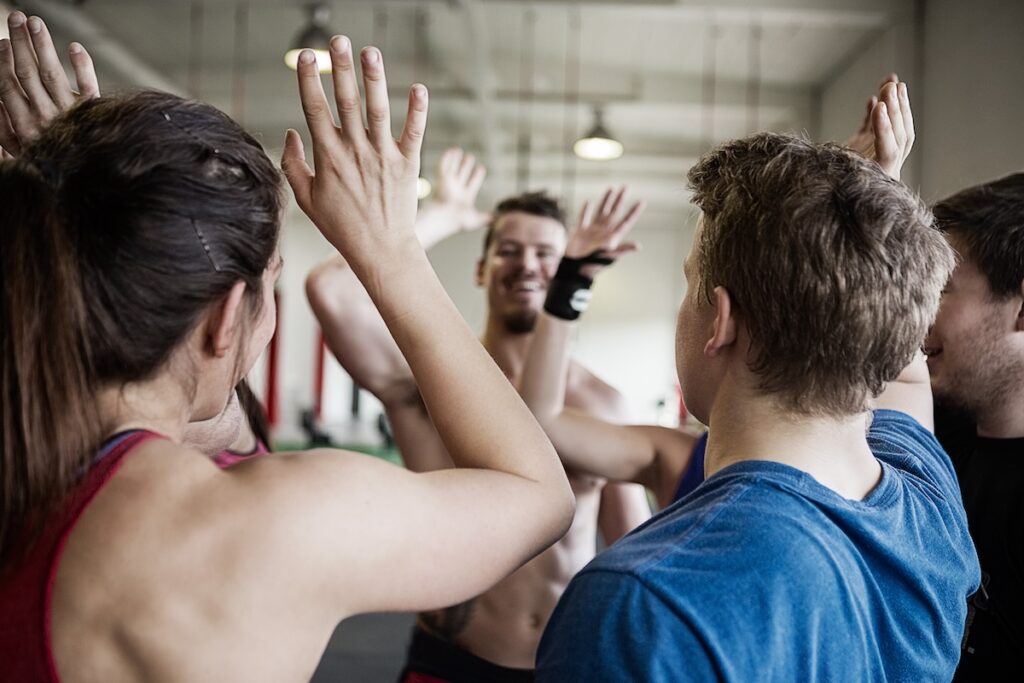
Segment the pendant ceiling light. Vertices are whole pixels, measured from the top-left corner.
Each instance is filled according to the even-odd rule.
[[[297,68],[299,54],[305,49],[312,50],[316,56],[318,66],[320,73],[331,73],[331,60],[329,50],[329,44],[331,35],[327,27],[330,14],[328,5],[320,3],[308,5],[309,22],[296,37],[284,57],[285,64],[293,70]]]
[[[613,160],[622,156],[624,149],[622,143],[613,137],[603,124],[603,113],[601,107],[594,107],[594,124],[590,130],[574,143],[573,148],[575,154],[582,159],[600,161]]]

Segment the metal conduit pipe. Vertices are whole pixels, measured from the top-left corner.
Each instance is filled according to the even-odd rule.
[[[131,84],[160,90],[184,96],[184,89],[147,64],[135,53],[84,13],[68,4],[51,0],[19,0],[14,6],[29,15],[38,15],[45,21],[52,32],[59,33],[83,44],[96,62],[113,71],[120,77]]]

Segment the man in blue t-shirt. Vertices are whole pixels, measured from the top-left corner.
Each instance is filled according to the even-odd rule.
[[[695,202],[704,211],[683,269],[689,285],[680,309],[677,330],[677,366],[686,404],[710,428],[705,457],[705,482],[590,563],[570,584],[549,622],[538,653],[538,681],[937,681],[951,678],[959,657],[969,595],[978,587],[980,573],[951,463],[931,433],[932,405],[927,369],[919,351],[955,259],[924,204],[897,179],[914,137],[905,84],[887,82],[868,118],[875,137],[868,160],[844,148],[765,133],[724,145],[705,156],[688,174]],[[559,375],[582,296],[578,293],[611,258],[627,250],[622,241],[631,224],[616,218],[621,192],[584,217],[558,270],[524,372],[521,392],[558,448],[574,438],[587,439],[606,457],[616,451],[628,463],[680,446],[659,428],[613,426],[563,409]]]

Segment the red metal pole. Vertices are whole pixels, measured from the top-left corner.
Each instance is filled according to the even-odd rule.
[[[268,423],[272,426],[276,425],[278,421],[277,375],[281,311],[281,301],[279,292],[275,290],[274,295],[276,314],[276,320],[275,331],[268,346],[268,356],[265,401]]]
[[[325,344],[322,328],[317,333],[317,346],[315,358],[314,379],[314,413],[317,419],[322,418],[322,405],[324,382]]]

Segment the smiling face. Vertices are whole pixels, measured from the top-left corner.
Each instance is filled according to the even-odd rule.
[[[532,332],[546,295],[548,284],[555,273],[565,247],[566,237],[565,227],[553,218],[514,211],[501,215],[496,221],[492,238],[484,255],[477,265],[476,283],[487,290],[489,315],[498,317],[509,333],[520,334]]]
[[[935,397],[964,408],[977,419],[983,419],[988,412],[998,408],[1017,395],[1024,380],[1024,335],[1020,331],[1021,296],[997,297],[993,295],[989,281],[970,257],[963,259],[954,272],[943,292],[940,310],[924,344]],[[957,240],[951,239],[953,246],[963,254]]]

